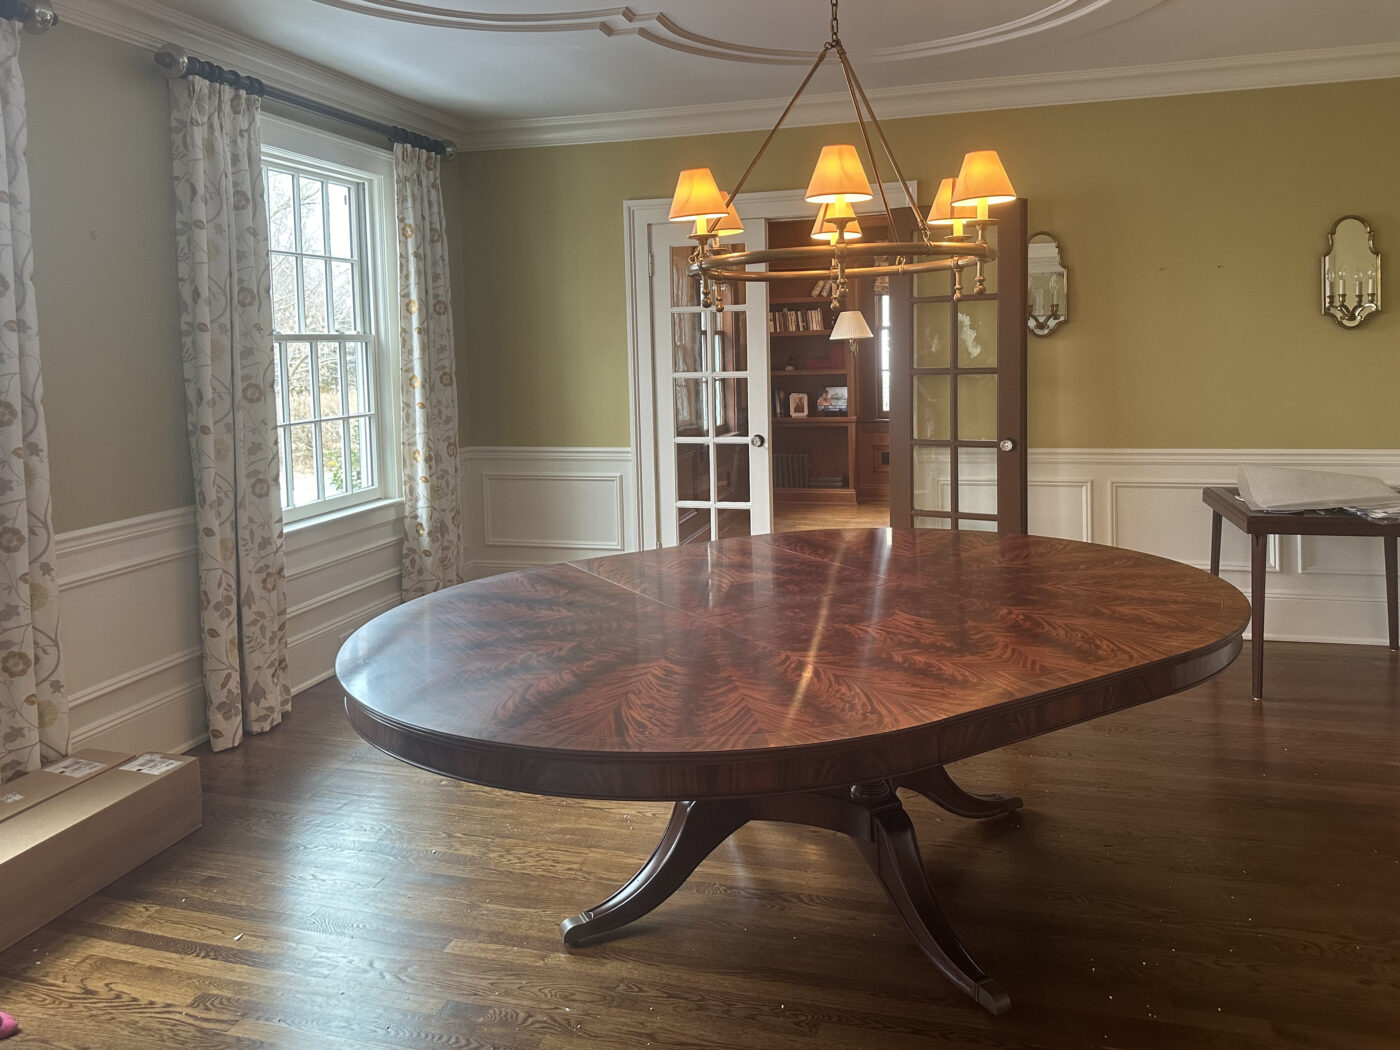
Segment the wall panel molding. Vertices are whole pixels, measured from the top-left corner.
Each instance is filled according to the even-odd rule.
[[[477,447],[464,450],[462,491],[468,579],[523,567],[618,553],[636,548],[638,531],[637,490],[632,452],[629,448]]]
[[[1032,449],[1029,454],[1030,521],[1034,532],[1074,539],[1107,541],[1206,568],[1209,558],[1210,513],[1199,497],[1204,485],[1235,483],[1240,464],[1269,464],[1377,475],[1393,484],[1400,483],[1400,450],[1199,449]],[[465,450],[464,518],[469,534],[468,578],[613,552],[612,533],[589,533],[577,524],[562,526],[541,540],[536,520],[514,532],[515,516],[498,502],[513,495],[503,491],[484,496],[484,487],[497,475],[531,479],[530,506],[554,499],[547,518],[551,522],[606,520],[617,515],[611,486],[597,480],[621,475],[625,493],[637,490],[629,449],[480,448]],[[1380,544],[1346,538],[1310,537],[1304,547],[1293,537],[1271,537],[1268,566],[1268,637],[1293,640],[1382,644],[1386,638]],[[1222,575],[1243,591],[1249,590],[1249,541],[1227,524],[1222,533]],[[624,536],[638,535],[627,522],[636,509],[623,504]],[[569,483],[578,478],[593,479],[581,488]],[[494,515],[489,533],[485,514]]]
[[[1205,485],[1234,485],[1241,465],[1260,464],[1373,475],[1400,485],[1400,449],[1032,449],[1029,454],[1030,506],[1033,531],[1082,539],[1071,518],[1043,513],[1048,484],[1084,478],[1088,492],[1089,536],[1206,568],[1209,562],[1210,512],[1199,495]],[[1268,539],[1266,636],[1286,640],[1384,644],[1386,633],[1381,543],[1350,537],[1274,537]],[[1247,593],[1249,588],[1249,540],[1226,522],[1222,532],[1222,576]]]
[[[181,751],[201,741],[205,733],[197,553],[192,506],[58,534],[55,543],[68,693],[73,710],[73,746],[104,746],[116,749]],[[401,501],[383,502],[287,529],[288,661],[294,692],[330,675],[341,640],[362,623],[400,601]]]

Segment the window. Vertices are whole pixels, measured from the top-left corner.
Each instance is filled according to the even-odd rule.
[[[880,357],[881,398],[879,416],[888,416],[890,409],[890,381],[891,371],[890,356],[891,332],[890,328],[891,296],[886,292],[878,295],[878,333]]]
[[[263,171],[268,220],[275,358],[274,392],[281,459],[281,498],[287,522],[394,495],[393,460],[388,454],[395,413],[389,360],[397,345],[387,328],[396,315],[389,307],[389,284],[396,272],[392,241],[383,227],[392,205],[383,197],[390,182],[382,169],[389,157],[358,156],[368,148],[295,128],[296,153],[269,143],[264,149]],[[380,172],[349,165],[345,161],[371,162]],[[281,139],[274,128],[266,139]]]

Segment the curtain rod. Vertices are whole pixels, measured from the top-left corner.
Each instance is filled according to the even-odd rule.
[[[44,33],[59,21],[57,14],[48,0],[34,0],[30,2],[23,0],[0,0],[0,18],[21,21],[27,31],[35,35]]]
[[[392,143],[406,143],[421,149],[438,154],[450,161],[456,154],[456,144],[448,140],[441,140],[403,128],[391,125],[270,85],[255,77],[243,75],[205,60],[192,56],[176,45],[166,44],[153,54],[155,63],[168,78],[175,79],[196,76],[341,122],[383,135]],[[0,0],[1,5],[17,0]]]

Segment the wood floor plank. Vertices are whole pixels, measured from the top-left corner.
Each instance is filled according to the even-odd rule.
[[[0,955],[0,1005],[22,1021],[13,1050],[322,1050],[667,1046],[695,1050],[921,1050],[974,1047],[984,1050],[1278,1050],[1396,1050],[1400,1034],[1400,659],[1380,648],[1276,643],[1269,648],[1270,699],[1251,702],[1247,658],[1197,690],[959,763],[952,770],[969,789],[1021,793],[1027,808],[1008,820],[969,824],[915,797],[907,801],[935,891],[975,957],[1011,991],[1012,1013],[991,1018],[946,984],[916,950],[857,853],[840,836],[810,828],[751,824],[719,848],[671,900],[612,940],[570,951],[558,940],[557,921],[605,898],[645,860],[665,824],[670,807],[538,798],[463,785],[385,759],[350,732],[333,682],[302,694],[284,725],[230,753],[201,753],[206,825],[191,837]]]

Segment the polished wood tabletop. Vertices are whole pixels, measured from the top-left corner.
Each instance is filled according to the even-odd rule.
[[[1137,552],[1057,539],[928,530],[869,529],[747,537],[551,566],[492,577],[429,595],[384,614],[352,635],[336,662],[352,721],[367,738],[398,757],[458,779],[537,793],[637,800],[678,800],[816,789],[873,779],[947,762],[1187,688],[1222,669],[1236,656],[1249,609],[1239,590],[1198,570]]]
[[[449,588],[384,614],[352,635],[336,660],[348,716],[358,732],[385,752],[434,772],[490,786],[554,795],[676,802],[661,842],[633,879],[602,903],[562,922],[564,943],[580,946],[643,917],[670,897],[714,848],[751,820],[798,823],[841,832],[860,850],[917,945],[951,983],[995,1015],[1010,1009],[1010,997],[963,947],[931,889],[900,789],[917,792],[960,817],[1000,818],[1022,806],[1019,797],[966,793],[943,769],[948,762],[1188,688],[1225,668],[1238,653],[1250,608],[1238,590],[1201,570],[1130,551],[1056,539],[960,531],[836,530],[747,537],[532,569]]]

